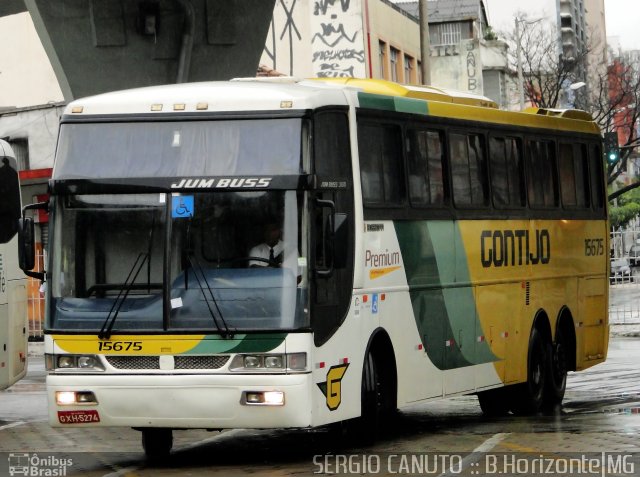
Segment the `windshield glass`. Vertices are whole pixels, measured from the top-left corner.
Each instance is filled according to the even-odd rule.
[[[52,310],[50,326],[55,329],[77,329],[99,331],[116,306],[118,313],[112,327],[114,333],[142,330],[161,331],[166,321],[168,330],[186,329],[225,334],[246,330],[268,330],[291,329],[308,326],[306,269],[307,241],[301,230],[306,230],[305,194],[293,191],[263,191],[185,194],[107,195],[61,197],[57,204],[52,242],[53,266],[50,281]],[[169,294],[170,311],[163,308],[163,293]],[[164,246],[167,234],[171,237],[166,251]],[[165,275],[169,281],[162,286]],[[163,320],[166,310],[170,316]]]
[[[223,120],[205,121],[102,123],[62,123],[53,177],[57,179],[94,179],[198,176],[273,175],[297,175],[304,172],[301,163],[301,137],[302,119],[298,118],[280,119]]]
[[[301,225],[304,196],[293,191],[269,191],[187,195],[173,196],[174,205],[171,251],[171,327],[205,329],[217,326],[224,329],[288,329],[308,326],[306,307],[307,286],[303,278],[307,262],[306,241],[302,240]],[[182,203],[190,212],[176,213]]]
[[[53,302],[53,322],[55,327],[69,329],[99,329],[110,312],[116,299],[127,288],[131,289],[122,304],[116,328],[123,327],[131,329],[156,329],[162,327],[162,290],[164,235],[166,211],[165,194],[137,195],[107,196],[103,195],[62,197],[57,209],[54,231],[53,270],[49,276]]]

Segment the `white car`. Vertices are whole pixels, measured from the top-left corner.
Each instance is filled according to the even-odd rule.
[[[631,270],[629,258],[623,257],[624,258],[613,259],[611,260],[610,271],[610,283],[631,282]]]

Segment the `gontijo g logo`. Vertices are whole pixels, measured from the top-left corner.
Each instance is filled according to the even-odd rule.
[[[341,405],[341,382],[350,363],[345,363],[330,368],[327,373],[327,381],[322,383],[318,383],[318,386],[325,396],[327,407],[332,411],[336,410]]]

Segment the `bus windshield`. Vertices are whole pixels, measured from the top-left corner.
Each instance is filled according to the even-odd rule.
[[[297,175],[303,173],[301,146],[302,119],[298,118],[230,120],[105,123],[62,123],[53,179],[93,179],[197,176],[274,175]]]
[[[58,199],[52,243],[54,261],[50,277],[52,308],[51,327],[55,329],[99,331],[111,320],[114,333],[141,331],[186,330],[227,333],[238,331],[295,329],[308,326],[306,272],[306,241],[300,225],[304,218],[304,193],[293,191],[253,191],[191,194],[139,194],[62,196]]]

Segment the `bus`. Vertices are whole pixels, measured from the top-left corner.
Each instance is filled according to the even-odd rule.
[[[518,112],[501,111],[487,98],[375,80],[302,80],[277,78],[160,86],[105,94],[69,103],[61,120],[51,191],[45,344],[50,425],[63,427],[124,426],[139,429],[147,456],[166,456],[172,448],[172,429],[305,428],[349,421],[369,436],[399,408],[451,396],[476,393],[486,414],[535,413],[561,404],[568,374],[605,361],[608,336],[608,235],[601,135],[586,112],[537,109]],[[259,247],[277,251],[268,257]]]
[[[21,213],[21,201],[19,179],[16,157],[10,145],[4,140],[0,140],[0,390],[7,388],[26,375],[27,363],[27,282],[19,267],[18,258],[18,224]]]

